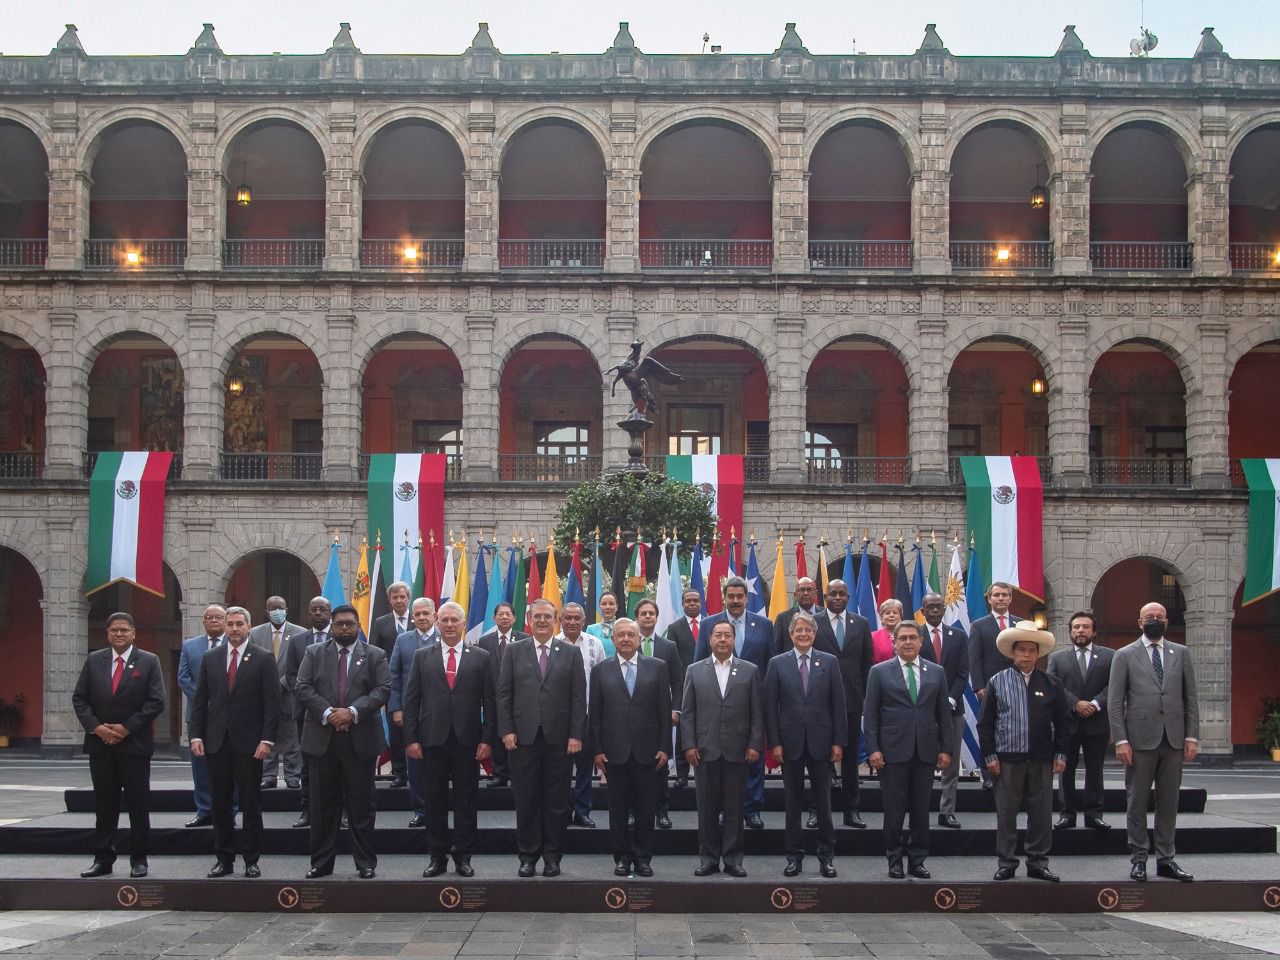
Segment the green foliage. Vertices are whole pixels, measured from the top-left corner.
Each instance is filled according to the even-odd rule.
[[[711,509],[712,495],[692,485],[671,479],[661,474],[651,473],[645,475],[611,474],[583,482],[570,495],[558,513],[554,533],[557,549],[568,550],[573,541],[576,529],[583,541],[591,539],[597,526],[604,544],[611,542],[615,529],[619,527],[625,532],[639,529],[648,542],[654,542],[664,527],[668,533],[675,527],[683,544],[682,555],[689,556],[695,531],[701,530],[706,543],[718,519]]]
[[[1256,730],[1257,742],[1265,749],[1269,750],[1280,749],[1280,698],[1263,698],[1262,702],[1264,711],[1257,724]]]
[[[19,692],[11,702],[0,696],[0,735],[11,736],[21,724],[25,715],[25,696]]]

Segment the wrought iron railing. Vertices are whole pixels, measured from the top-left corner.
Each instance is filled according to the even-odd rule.
[[[38,270],[44,268],[47,259],[48,243],[46,239],[0,239],[0,268],[7,269]]]
[[[880,270],[909,271],[913,264],[913,243],[909,240],[884,240],[880,241],[810,241],[808,247],[811,270],[830,270],[834,271],[859,270],[876,271]]]
[[[1177,271],[1191,271],[1193,263],[1193,244],[1188,242],[1106,241],[1091,241],[1090,246],[1090,259],[1093,270],[1098,272],[1117,271],[1152,272]]]
[[[280,269],[298,269],[317,270],[322,267],[325,254],[325,241],[321,239],[236,239],[222,241],[222,259],[224,269],[235,270]]]
[[[911,462],[909,457],[847,457],[836,459],[809,459],[806,465],[808,482],[816,485],[831,486],[849,485],[854,486],[888,485],[895,486],[905,486],[910,482]]]
[[[1105,487],[1186,487],[1190,485],[1191,460],[1187,458],[1126,458],[1094,457],[1090,459],[1089,472],[1091,485]]]
[[[1280,276],[1280,242],[1265,243],[1251,242],[1230,242],[1229,247],[1229,258],[1232,269],[1236,271],[1247,271],[1270,272]]]
[[[535,239],[505,240],[499,239],[499,265],[501,269],[597,270],[603,267],[605,244],[604,239]]]
[[[0,451],[0,481],[38,479],[43,475],[44,451]]]
[[[504,481],[553,481],[579,482],[601,475],[602,458],[598,456],[523,454],[499,454],[499,478]]]
[[[261,452],[249,453],[220,451],[219,475],[222,480],[254,482],[263,481],[285,482],[292,481],[315,481],[323,479],[323,455],[319,453]]]
[[[360,244],[361,268],[369,269],[415,270],[437,268],[456,268],[463,266],[465,253],[465,241],[460,239],[407,240],[401,239],[361,239]]]
[[[187,241],[183,239],[155,239],[133,240],[107,239],[90,239],[84,241],[84,267],[88,270],[134,270],[139,271],[180,269],[184,267],[187,253]]]
[[[970,270],[1028,272],[1051,270],[1053,266],[1053,241],[950,241],[950,257],[952,270]]]
[[[773,245],[771,240],[640,240],[641,269],[667,270],[734,269],[771,270],[773,265]]]
[[[1051,485],[1053,478],[1053,456],[1037,456],[1038,466],[1042,484],[1046,486]],[[948,480],[951,485],[963,485],[964,479],[959,456],[950,456],[948,460]]]
[[[91,478],[101,451],[89,451],[82,453],[82,475],[86,480]],[[176,480],[181,478],[183,464],[181,453],[174,452],[166,480]]]
[[[448,454],[446,460],[445,481],[460,481],[462,477],[462,467],[463,463],[461,454]],[[371,458],[371,454],[361,453],[358,460],[358,480],[363,481],[368,480]]]

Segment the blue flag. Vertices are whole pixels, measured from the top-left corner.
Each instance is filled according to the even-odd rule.
[[[851,598],[857,598],[857,580],[852,552],[851,541],[847,541],[842,577],[845,583]]]
[[[965,584],[966,602],[970,624],[977,619],[986,616],[989,612],[983,592],[983,578],[981,564],[976,550],[972,545],[969,549],[969,561]]]
[[[495,625],[494,614],[496,606],[503,598],[505,589],[503,579],[501,556],[501,550],[495,541],[492,547],[493,554],[491,582],[489,583],[485,605],[485,614],[484,627],[486,631]]]
[[[859,570],[857,594],[857,612],[869,622],[874,630],[880,629],[881,625],[874,593],[868,551],[868,545],[865,541],[862,547]]]
[[[738,547],[739,541],[734,537],[730,542],[730,546],[728,558],[728,576],[733,577],[738,576],[736,565],[736,558],[738,551]]]
[[[412,594],[414,583],[414,578],[411,560],[411,546],[406,542],[400,548],[403,554],[402,564],[399,579],[409,586]]]
[[[705,586],[703,576],[703,556],[701,540],[696,543],[691,561],[690,580],[690,588],[698,591],[702,608],[705,612],[706,606]]]
[[[600,553],[601,545],[598,540],[593,550],[594,560],[591,581],[592,604],[593,610],[589,610],[588,614],[594,616],[594,623],[603,623],[603,615],[600,609],[600,599],[604,591],[604,570]]]
[[[508,553],[508,566],[502,593],[501,600],[513,604],[516,577],[517,573],[517,555],[519,551],[517,547],[513,545],[505,549]]]
[[[756,544],[752,541],[748,546],[748,556],[746,574],[748,589],[747,610],[754,613],[764,614],[767,606],[761,575],[757,564],[756,549]]]
[[[923,599],[926,589],[923,568],[923,555],[921,547],[918,543],[912,548],[915,554],[915,567],[912,580],[911,601],[911,614],[919,621],[922,616],[921,612]]]
[[[339,544],[335,541],[331,546],[331,551],[322,594],[329,602],[332,608],[349,602],[343,583],[339,559]]]
[[[585,596],[580,577],[580,545],[574,547],[574,552],[571,558],[570,567],[566,580],[566,586],[564,598],[565,603],[573,602],[583,606],[585,615]]]
[[[488,604],[488,580],[485,563],[485,547],[482,543],[478,548],[476,563],[476,573],[469,600],[467,628],[465,638],[467,644],[474,644],[485,631],[486,611]]]
[[[894,596],[902,603],[904,619],[911,619],[915,613],[912,604],[912,588],[906,570],[906,564],[903,544],[899,543],[896,547],[898,554]]]

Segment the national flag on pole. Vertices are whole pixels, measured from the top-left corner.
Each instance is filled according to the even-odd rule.
[[[369,636],[372,623],[385,613],[392,612],[386,590],[383,586],[381,557],[383,552],[383,548],[380,543],[376,543],[373,549],[373,565],[370,574],[370,585],[371,595],[368,622],[362,625],[366,638]]]
[[[1242,459],[1241,464],[1249,489],[1249,504],[1246,549],[1246,569],[1242,605],[1250,604],[1266,597],[1280,588],[1280,538],[1277,534],[1280,522],[1280,459]]]
[[[454,545],[451,541],[445,544],[445,562],[440,584],[439,606],[452,600],[456,589],[456,576],[453,557]]]
[[[358,615],[358,623],[368,637],[370,626],[369,615],[371,608],[370,571],[368,542],[364,541],[361,545],[359,558],[350,601],[351,605],[356,608]]]
[[[796,564],[796,576],[797,580],[808,577],[807,561],[804,538],[802,534],[797,540],[795,544]]]
[[[977,550],[986,560],[986,569],[990,576],[983,587],[994,581],[1005,581],[1036,599],[1044,599],[1043,556],[1043,492],[1037,457],[1032,456],[1012,457],[960,457],[965,482],[968,525],[976,541]]]
[[[437,551],[437,545],[434,538],[434,532],[431,532],[428,552],[426,553],[427,561],[425,565],[425,577],[421,596],[431,599],[438,606],[441,601],[441,575],[436,563]]]
[[[689,483],[712,494],[711,510],[718,518],[717,527],[722,544],[729,544],[735,532],[744,531],[743,516],[744,458],[740,455],[669,455],[666,459],[666,473],[669,478]],[[726,556],[725,568],[741,569],[737,556],[731,564]]]
[[[936,548],[936,540],[930,544],[931,553],[929,574],[928,575],[928,584],[930,591],[941,594],[943,593],[942,586],[939,574],[937,549]]]
[[[872,586],[872,579],[868,552],[869,542],[864,539],[862,547],[857,587],[857,612],[867,620],[874,631],[882,627]]]
[[[534,601],[543,597],[543,590],[540,570],[538,564],[537,550],[534,538],[531,534],[527,557],[528,582],[526,591],[525,612],[525,618],[522,622],[525,630],[529,631],[531,624],[528,620],[528,611]]]
[[[851,598],[855,600],[856,607],[857,582],[852,549],[852,541],[851,536],[846,542],[846,548],[842,576]]]
[[[818,564],[819,586],[820,593],[819,600],[820,605],[824,603],[829,584],[829,577],[828,564],[825,552],[826,541],[824,539],[819,542]]]
[[[768,611],[768,615],[771,620],[776,620],[778,616],[790,606],[790,598],[787,591],[784,558],[783,540],[780,535],[777,545],[777,554],[773,574],[771,594]]]
[[[488,585],[485,611],[484,628],[486,632],[495,625],[494,615],[497,604],[503,599],[504,591],[501,552],[499,548],[495,530],[495,534],[491,549],[493,554],[491,575]]]
[[[633,548],[631,559],[625,580],[627,617],[634,619],[637,605],[644,597],[647,581],[646,558],[649,544],[638,538]]]
[[[717,537],[713,537],[711,560],[706,585],[706,600],[705,611],[707,615],[715,615],[723,610],[723,582],[727,575],[728,566],[727,557],[728,551],[725,545]]]
[[[679,619],[683,617],[683,595],[684,591],[682,579],[682,569],[680,559],[680,549],[682,542],[672,537],[671,544],[671,556],[669,565],[670,577],[670,590],[674,619]]]
[[[614,553],[610,573],[610,585],[609,590],[617,602],[618,616],[624,615],[626,607],[626,581],[627,562],[629,555],[628,549],[622,540],[620,531],[616,530],[612,545]]]
[[[330,548],[330,555],[324,584],[322,590],[322,595],[329,601],[331,608],[347,603],[347,596],[343,582],[339,558],[339,544],[335,538]]]
[[[458,544],[459,552],[456,580],[451,599],[460,606],[465,613],[469,613],[471,592],[470,577],[467,560],[465,530],[462,533],[462,541]]]
[[[910,619],[914,613],[911,584],[908,576],[903,544],[901,540],[896,546],[897,554],[897,566],[894,595],[903,605],[903,619]]]
[[[517,577],[519,548],[516,546],[513,538],[512,545],[506,548],[507,556],[507,572],[504,583],[504,593],[501,599],[508,603],[513,603],[515,593]]]
[[[880,544],[881,554],[879,570],[879,583],[876,598],[877,606],[882,605],[886,600],[895,598],[893,590],[892,576],[887,554],[888,550],[886,541],[882,540]]]
[[[517,553],[517,571],[513,581],[513,604],[514,624],[521,630],[526,623],[529,592],[528,587],[528,569],[526,556],[522,540]],[[534,566],[536,570],[536,556]]]
[[[737,559],[739,555],[739,541],[734,532],[731,531],[727,556],[727,566],[726,577],[734,577],[738,576],[738,568]]]
[[[698,591],[703,612],[707,611],[707,601],[703,568],[703,552],[701,542],[699,538],[695,543],[690,566],[690,588]]]
[[[542,598],[552,602],[558,615],[562,605],[560,586],[554,547],[554,539],[550,539],[548,545],[546,571],[542,591]]]
[[[671,578],[668,553],[669,538],[659,546],[660,553],[659,568],[656,584],[655,600],[658,606],[658,616],[655,629],[659,635],[664,635],[668,626],[680,616],[678,604],[673,608],[671,592]]]
[[[915,555],[915,562],[911,590],[911,600],[910,609],[917,624],[923,624],[925,620],[922,610],[923,598],[928,591],[926,587],[924,575],[924,558],[921,546],[918,542],[912,547]]]
[[[167,475],[171,465],[173,453],[160,451],[109,451],[98,454],[90,482],[88,560],[83,589],[87,595],[121,580],[157,596],[164,596],[163,569],[163,540]]]
[[[447,457],[443,454],[374,454],[370,456],[368,487],[368,515],[369,537],[375,536],[375,531],[386,531],[390,537],[400,535],[406,531],[412,545],[432,531],[444,531],[444,483]],[[419,557],[411,551],[408,555],[413,576],[403,578],[411,587],[426,583],[419,575]],[[384,575],[388,586],[395,578],[393,569],[386,569]],[[438,555],[434,558],[438,569],[441,559]]]
[[[485,547],[481,538],[477,549],[475,582],[471,590],[465,639],[466,644],[474,644],[485,631],[486,608],[488,601],[488,582],[485,557]]]
[[[591,616],[586,606],[582,580],[581,565],[581,542],[575,537],[571,550],[570,567],[566,582],[565,603],[573,602],[582,606],[586,615]]]
[[[413,551],[406,530],[404,541],[401,547],[402,560],[401,564],[399,580],[412,587],[414,579],[414,574]]]
[[[957,545],[953,550],[944,596],[947,605],[944,615],[944,622],[963,630],[967,636],[975,610],[970,607],[966,593],[965,576],[960,549]],[[965,726],[963,747],[953,755],[953,762],[960,763],[962,772],[978,769],[981,763],[977,734],[977,719],[979,704],[970,684],[966,683],[964,694],[965,702]],[[979,582],[976,587],[980,598],[982,590]],[[980,581],[980,575],[974,577],[974,581]],[[977,616],[985,615],[985,610]],[[971,575],[977,572],[971,569]]]
[[[756,546],[754,538],[749,544],[746,572],[746,578],[748,586],[747,610],[754,613],[766,614],[767,607],[765,599],[765,585],[758,566],[756,554]]]
[[[603,615],[600,609],[600,598],[605,591],[603,562],[600,553],[601,545],[597,537],[593,552],[593,569],[590,588],[590,598],[588,604],[588,616],[594,616],[594,623],[603,623]]]

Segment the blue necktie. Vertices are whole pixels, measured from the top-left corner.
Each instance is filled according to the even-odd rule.
[[[1164,673],[1159,644],[1152,644],[1151,648],[1152,658],[1152,664],[1159,684],[1163,687]]]
[[[744,629],[742,620],[733,620],[735,632],[735,655],[741,656],[743,647],[744,635]]]
[[[623,665],[624,667],[624,680],[630,697],[634,695],[635,679],[635,667],[633,661],[625,661]]]
[[[845,619],[842,613],[837,619],[835,625],[835,633],[839,651],[844,651],[845,641]]]

